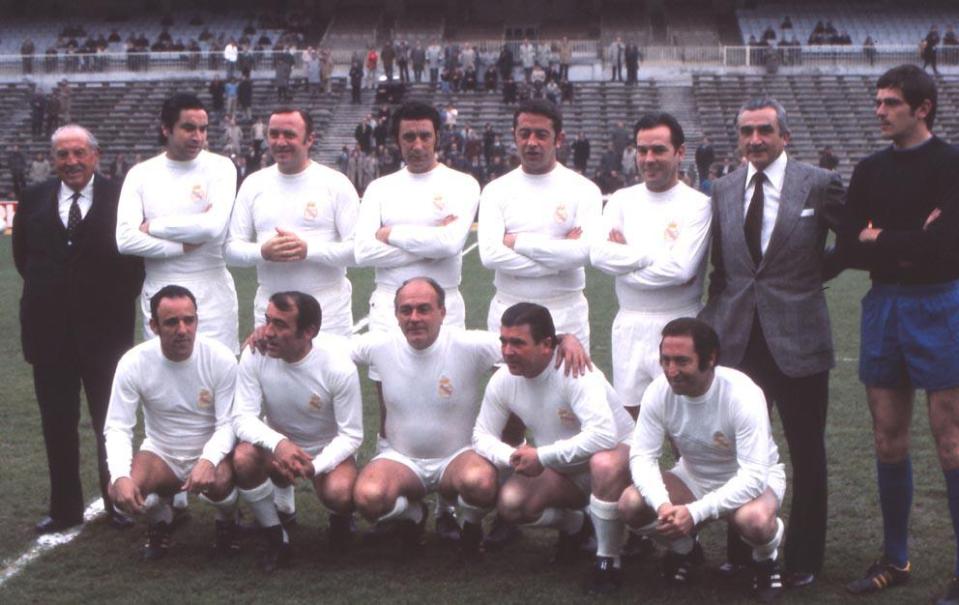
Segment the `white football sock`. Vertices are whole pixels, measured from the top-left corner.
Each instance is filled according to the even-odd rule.
[[[438,516],[448,511],[450,512],[454,512],[458,501],[449,499],[437,492],[435,507],[435,515]]]
[[[173,508],[181,510],[188,508],[188,492],[184,491],[180,491],[173,496],[172,504]]]
[[[778,556],[778,548],[782,540],[784,532],[784,525],[781,519],[777,517],[777,528],[774,537],[767,544],[755,544],[744,538],[742,539],[752,547],[752,559],[757,562],[769,560],[775,560]]]
[[[173,514],[169,498],[164,498],[155,493],[150,493],[144,500],[144,514],[149,524],[154,524],[162,522],[168,524],[172,522]]]
[[[596,557],[613,557],[615,567],[620,567],[620,557],[625,537],[625,525],[618,508],[618,503],[600,500],[591,494],[589,510],[595,530],[597,546]]]
[[[460,517],[462,524],[467,522],[479,525],[488,512],[488,509],[481,508],[468,503],[463,499],[462,495],[458,495],[458,500]]]
[[[238,491],[235,487],[224,499],[217,501],[211,499],[204,494],[200,494],[199,498],[213,506],[216,512],[216,519],[219,521],[235,521],[237,508],[238,495]]]
[[[239,494],[248,505],[253,513],[254,517],[259,525],[264,528],[280,525],[280,522],[276,507],[273,501],[273,483],[268,479],[257,487],[250,489],[238,489]]]
[[[412,504],[406,496],[398,496],[392,510],[378,519],[376,522],[408,520],[418,523],[423,519],[423,511],[418,501]]]
[[[277,510],[292,515],[295,511],[295,489],[293,483],[291,485],[284,487],[274,485],[273,494],[273,501]]]
[[[670,541],[668,545],[669,549],[676,554],[685,555],[689,554],[693,549],[695,545],[695,539],[690,536],[684,536]]]
[[[544,510],[538,519],[526,525],[537,527],[548,527],[557,529],[566,534],[576,534],[582,527],[585,517],[581,510],[554,508],[551,507]]]

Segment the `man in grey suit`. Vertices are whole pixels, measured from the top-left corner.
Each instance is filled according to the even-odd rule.
[[[827,499],[827,480],[824,436],[828,396],[828,373],[834,363],[831,329],[822,284],[826,230],[838,228],[841,217],[844,191],[838,175],[788,158],[784,150],[790,136],[784,108],[775,100],[766,98],[748,101],[738,112],[739,144],[748,164],[715,182],[712,195],[713,218],[712,272],[706,306],[700,316],[717,330],[723,346],[719,363],[745,371],[763,390],[770,405],[775,402],[781,418],[793,465],[793,495],[785,548],[785,584],[799,587],[812,583],[822,567],[825,542]]]

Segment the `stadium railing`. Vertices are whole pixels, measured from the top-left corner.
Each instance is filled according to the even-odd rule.
[[[851,66],[893,65],[920,60],[916,45],[885,45],[868,48],[860,46],[816,46],[790,47],[728,46],[640,46],[642,65],[693,65],[734,67],[823,66]],[[221,52],[172,52],[69,54],[23,56],[19,54],[0,55],[0,75],[29,75],[87,73],[218,71],[227,68]],[[573,45],[573,62],[578,64],[605,63],[605,51],[596,40],[574,40]],[[273,71],[281,51],[254,51],[236,65],[237,76],[245,65],[255,71]],[[518,47],[519,41],[478,40],[473,42],[483,59],[493,61],[504,43]],[[939,65],[959,65],[959,46],[943,46],[938,50]],[[339,66],[348,65],[354,50],[338,49],[333,51],[334,60]],[[296,50],[292,55],[295,68],[303,68],[302,52]],[[514,59],[518,65],[518,55],[514,52]]]

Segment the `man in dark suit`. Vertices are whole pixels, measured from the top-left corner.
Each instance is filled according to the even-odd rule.
[[[773,99],[755,99],[744,104],[738,116],[739,145],[748,163],[715,182],[712,195],[713,217],[712,273],[707,304],[700,316],[718,331],[723,346],[720,363],[744,371],[762,388],[770,405],[776,403],[791,456],[793,471],[793,495],[784,556],[786,585],[801,586],[813,582],[823,563],[827,505],[827,481],[824,437],[828,396],[828,375],[834,361],[830,322],[822,285],[825,241],[828,229],[836,229],[842,217],[843,186],[836,174],[787,158],[784,149],[790,138],[784,108]]]
[[[106,509],[115,527],[130,525],[130,520],[112,508],[107,491],[109,481],[102,433],[116,362],[133,343],[136,299],[143,281],[142,260],[132,257],[121,257],[117,251],[115,233],[119,187],[95,172],[100,152],[94,135],[78,125],[66,125],[53,134],[52,156],[58,178],[34,185],[24,192],[14,220],[13,247],[15,265],[24,282],[20,311],[22,346],[26,361],[32,365],[48,460],[51,486],[49,515],[36,524],[37,533],[60,531],[82,522],[84,507],[79,471],[80,386],[84,387],[98,447],[100,485]]]

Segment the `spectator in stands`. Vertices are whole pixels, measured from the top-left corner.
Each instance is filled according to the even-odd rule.
[[[292,98],[290,91],[290,78],[295,59],[291,53],[292,48],[286,48],[281,46],[279,54],[275,55],[275,83],[278,101],[283,102],[289,102]]]
[[[111,180],[117,181],[117,183],[121,184],[125,178],[130,166],[123,153],[118,153],[110,164],[107,173]]]
[[[410,51],[410,59],[412,63],[415,83],[419,84],[422,80],[422,76],[426,63],[426,52],[420,41],[416,41],[414,48]]]
[[[709,168],[715,161],[716,156],[714,148],[709,140],[708,136],[704,135],[701,143],[697,148],[695,152],[695,162],[700,180],[700,189],[702,190],[703,183],[708,177]]]
[[[377,149],[385,146],[388,134],[388,119],[384,117],[380,117],[376,119],[372,132],[372,137]]]
[[[467,67],[463,72],[461,87],[464,91],[476,92],[478,90],[477,83],[477,75],[474,67]]]
[[[361,91],[363,75],[363,70],[361,64],[355,61],[351,65],[349,73],[349,79],[351,87],[351,104],[361,104]]]
[[[20,148],[19,144],[13,143],[8,150],[6,159],[8,168],[11,174],[12,186],[15,198],[19,200],[21,191],[25,189],[27,185],[26,178],[27,163],[26,158]]]
[[[494,180],[494,179],[504,175],[509,169],[503,158],[505,157],[498,155],[494,155],[488,168],[487,169],[487,182]]]
[[[927,66],[931,66],[934,74],[939,75],[937,67],[937,47],[940,42],[940,37],[937,25],[932,25],[927,35],[923,40],[920,45],[923,62],[922,69],[925,70]]]
[[[507,76],[503,83],[502,94],[502,102],[505,104],[517,103],[517,85],[511,76]]]
[[[564,36],[558,45],[559,71],[559,79],[569,79],[569,69],[572,59],[572,45],[566,36]]]
[[[45,126],[46,124],[45,136],[49,138],[60,124],[61,103],[58,91],[54,90],[49,93],[45,98]]]
[[[373,140],[373,128],[370,122],[372,116],[368,115],[364,119],[359,122],[354,130],[354,137],[361,152],[367,155],[372,150]]]
[[[959,63],[959,37],[957,37],[954,27],[950,25],[942,39],[942,58],[945,64],[953,65]]]
[[[611,81],[623,81],[622,70],[625,48],[621,37],[617,36],[609,46],[607,50],[607,61],[611,68]]]
[[[519,47],[519,61],[523,69],[525,82],[530,83],[532,74],[532,70],[535,63],[535,49],[528,39],[524,39],[522,44]]]
[[[875,64],[876,54],[875,42],[871,36],[867,34],[867,36],[863,43],[863,53],[870,66],[873,66]]]
[[[637,160],[637,152],[634,142],[630,143],[623,152],[621,163],[621,171],[626,187],[638,183]]]
[[[767,42],[777,39],[777,35],[772,25],[768,25],[761,36],[761,40]]]
[[[398,68],[400,81],[405,84],[410,82],[409,64],[410,56],[410,48],[407,42],[404,40],[398,43],[395,48],[396,62]]]
[[[239,50],[233,38],[231,37],[224,47],[223,50],[223,58],[226,68],[226,78],[229,79],[234,77],[238,59],[239,57]]]
[[[826,145],[819,153],[819,161],[818,163],[819,167],[827,170],[834,171],[839,167],[839,159],[832,150],[831,146]]]
[[[233,118],[235,115],[238,96],[238,84],[233,77],[229,77],[224,86],[224,91],[226,103],[226,113],[229,118]]]
[[[367,52],[365,61],[366,75],[366,84],[368,88],[375,89],[377,84],[377,72],[379,60],[379,56],[374,47],[370,45]]]
[[[335,165],[338,170],[344,174],[346,174],[349,161],[350,152],[348,148],[345,144],[336,158]]]
[[[577,135],[575,140],[571,146],[573,158],[573,166],[577,172],[584,175],[590,155],[590,142],[581,130]]]
[[[509,46],[504,44],[501,48],[500,52],[496,60],[496,67],[499,73],[500,79],[504,81],[513,76],[514,66],[514,56]]]
[[[322,82],[320,56],[316,49],[312,47],[308,47],[302,54],[303,65],[306,77],[307,86],[310,93],[311,98],[318,97],[322,89]]]
[[[624,58],[627,74],[626,84],[635,85],[638,80],[638,71],[640,62],[642,59],[641,53],[637,45],[631,42],[625,46],[624,54]]]
[[[41,136],[43,133],[44,117],[46,105],[46,101],[42,91],[36,88],[35,84],[31,84],[32,92],[30,100],[31,124],[31,132],[34,138]]]
[[[43,153],[37,153],[33,162],[31,163],[28,175],[28,180],[30,185],[43,182],[49,178],[51,173],[51,167],[47,158]]]
[[[225,145],[222,152],[226,155],[234,155],[240,153],[242,140],[242,129],[236,122],[234,115],[229,115],[226,119],[224,127],[224,131]]]
[[[33,58],[35,50],[34,44],[28,36],[21,45],[20,50],[22,61],[22,70],[24,74],[31,74],[33,71]]]
[[[252,111],[253,89],[252,81],[249,72],[245,72],[237,88],[237,102],[240,109],[243,113],[244,119],[248,121],[252,120]]]
[[[212,99],[212,111],[218,114],[224,110],[225,88],[225,84],[215,73],[208,89]]]
[[[384,44],[381,50],[380,55],[385,75],[388,83],[392,83],[393,77],[394,62],[396,57],[396,53],[393,44],[391,40],[387,40]]]
[[[426,49],[425,56],[429,71],[430,79],[430,83],[434,89],[438,86],[439,78],[439,72],[443,59],[443,50],[439,43],[435,41]]]
[[[610,130],[610,143],[613,147],[617,158],[621,157],[624,149],[629,145],[632,140],[632,134],[627,130],[623,121],[618,121],[615,126]]]
[[[781,30],[792,30],[793,26],[790,16],[786,15],[780,25]]]
[[[324,93],[328,95],[332,93],[332,78],[334,67],[335,67],[331,49],[326,48],[319,49],[320,71],[320,80]]]

